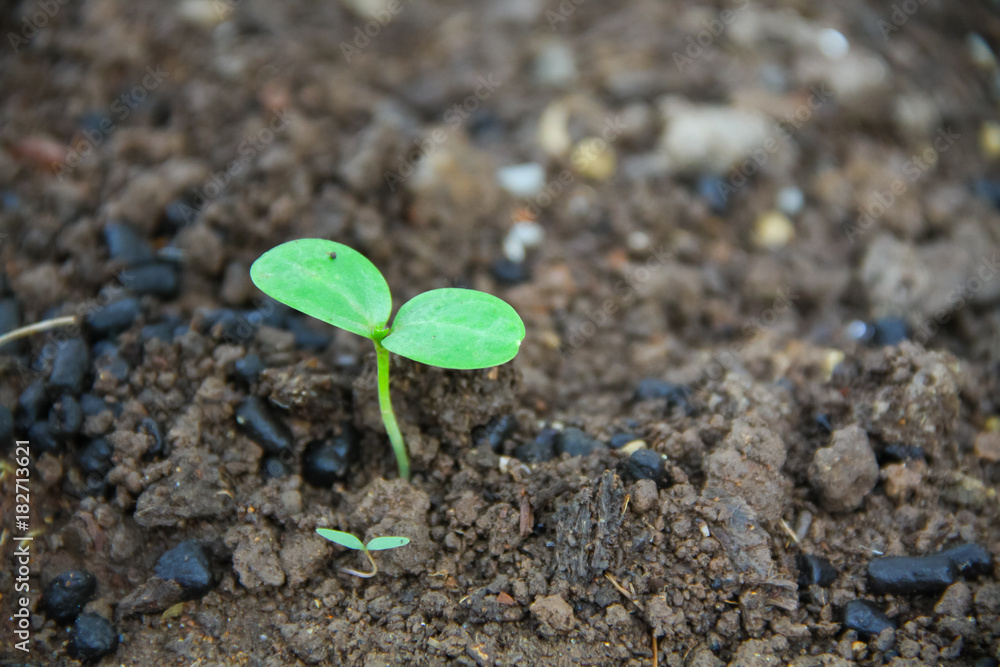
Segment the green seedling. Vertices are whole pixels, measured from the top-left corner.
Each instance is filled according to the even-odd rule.
[[[378,568],[370,552],[373,551],[391,549],[404,546],[410,542],[409,538],[394,536],[375,537],[366,545],[358,538],[352,534],[331,529],[320,528],[315,531],[323,537],[342,546],[352,549],[362,551],[368,559],[373,569],[369,572],[362,572],[347,568],[341,570],[352,575],[364,578],[371,578],[377,574]]]
[[[392,297],[384,277],[370,261],[348,246],[322,239],[302,239],[282,244],[264,253],[251,267],[251,277],[256,286],[276,300],[315,318],[372,340],[376,351],[378,394],[381,413],[397,462],[400,478],[409,479],[409,461],[406,447],[392,408],[389,391],[389,351],[419,362],[448,369],[480,369],[499,365],[515,358],[525,334],[524,324],[512,307],[497,297],[475,290],[451,288],[436,289],[418,295],[400,307],[390,328],[388,323],[392,308]]]

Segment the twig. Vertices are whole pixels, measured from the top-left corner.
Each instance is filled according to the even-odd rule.
[[[655,631],[655,629],[651,629],[652,643],[653,659],[652,663],[653,667],[658,667],[658,648],[657,637]]]
[[[70,326],[78,324],[78,320],[76,316],[65,316],[40,322],[16,329],[0,336],[0,348],[10,342],[38,333],[61,327]]]

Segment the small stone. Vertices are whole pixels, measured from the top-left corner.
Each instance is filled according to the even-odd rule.
[[[913,445],[906,445],[902,443],[888,443],[881,449],[881,459],[886,461],[890,460],[903,462],[908,461],[921,461],[925,459],[925,453],[922,447]]]
[[[214,586],[214,580],[209,559],[200,543],[191,539],[182,543],[161,555],[155,566],[155,573],[158,578],[176,582],[183,591],[184,599],[188,600],[201,598]]]
[[[93,662],[115,651],[117,647],[119,639],[117,631],[111,621],[96,613],[88,612],[78,618],[72,630],[67,648],[68,654],[73,658],[85,662]]]
[[[963,582],[957,582],[947,588],[934,608],[935,613],[945,616],[958,617],[962,617],[966,615],[972,607],[973,597],[971,590],[968,585]]]
[[[302,456],[302,478],[309,484],[318,488],[329,488],[336,482],[345,478],[349,470],[350,463],[355,454],[355,443],[351,437],[342,435],[330,439],[313,441],[306,446]]]
[[[770,118],[761,112],[746,111],[724,106],[694,104],[681,97],[671,96],[662,100],[661,109],[665,128],[660,140],[660,148],[670,160],[671,170],[681,173],[727,173],[733,166],[747,158],[747,154],[759,149],[768,141],[781,136],[780,130]],[[779,151],[784,144],[779,141]]]
[[[645,378],[638,384],[635,394],[635,400],[666,399],[667,408],[680,407],[687,412],[690,408],[688,401],[690,394],[690,388],[685,385],[679,385],[655,378]]]
[[[265,369],[264,364],[259,356],[255,354],[250,354],[234,362],[234,371],[237,379],[241,381],[245,386],[249,386],[257,381],[258,377]]]
[[[141,420],[136,432],[150,436],[154,441],[146,450],[144,454],[144,459],[150,460],[162,458],[168,455],[167,446],[167,441],[163,438],[162,431],[158,423],[153,419],[148,417]]]
[[[233,261],[226,266],[220,289],[220,299],[229,306],[240,306],[249,300],[253,292],[253,287],[247,267],[241,262]]]
[[[612,449],[620,449],[633,442],[640,439],[639,437],[629,433],[617,433],[611,437],[609,444]]]
[[[497,170],[497,179],[501,187],[514,196],[521,198],[532,197],[540,193],[544,185],[545,173],[544,167],[538,163],[533,162],[502,167]]]
[[[571,631],[576,623],[572,608],[558,595],[537,598],[529,607],[531,614],[541,623],[560,633],[567,633]]]
[[[169,344],[173,342],[177,329],[178,323],[168,320],[148,325],[142,327],[140,334],[143,341],[159,340]]]
[[[938,555],[949,559],[963,576],[972,577],[989,575],[993,568],[993,559],[992,554],[980,545],[973,543],[963,545],[942,551]]]
[[[576,81],[578,77],[578,71],[573,51],[570,45],[564,40],[560,38],[549,38],[544,41],[540,47],[534,63],[534,78],[539,85],[555,89],[563,89],[571,87]]]
[[[47,409],[49,404],[45,384],[40,378],[28,385],[20,394],[18,404],[24,419],[30,422],[36,422],[41,420]]]
[[[113,449],[107,440],[103,438],[97,438],[86,444],[78,453],[76,460],[78,466],[84,477],[84,492],[90,495],[100,495],[106,488],[106,481],[107,475],[114,466],[112,461]]]
[[[178,247],[182,250],[186,265],[199,272],[212,277],[217,276],[222,270],[225,261],[226,249],[218,233],[211,229],[205,224],[197,223],[185,227],[177,233],[176,242]]]
[[[895,628],[895,624],[886,616],[882,610],[873,603],[866,600],[855,599],[848,602],[845,606],[843,613],[843,623],[846,628],[854,630],[861,636],[866,638],[880,635],[882,631],[888,628]]]
[[[728,197],[727,190],[730,186],[727,184],[726,180],[714,174],[703,174],[698,177],[696,185],[697,193],[708,203],[711,210],[715,213],[720,214],[726,212]]]
[[[617,160],[613,146],[601,137],[587,137],[579,141],[573,148],[570,155],[570,161],[576,171],[586,178],[597,181],[606,181],[615,174]]]
[[[812,585],[827,587],[837,579],[838,573],[827,559],[811,554],[798,554],[797,561],[799,572],[798,585],[802,588]]]
[[[569,427],[562,431],[556,439],[556,449],[557,453],[561,454],[565,453],[571,456],[586,456],[597,450],[604,448],[604,444],[588,435],[578,428]]]
[[[52,369],[48,382],[50,387],[58,391],[76,396],[82,392],[85,377],[90,366],[90,353],[86,342],[81,338],[72,338],[58,344]]]
[[[909,331],[909,327],[905,319],[897,317],[883,317],[876,320],[873,324],[872,344],[879,347],[892,346],[897,345],[908,337]]]
[[[34,452],[38,455],[48,452],[54,455],[59,453],[62,449],[62,439],[57,436],[48,422],[37,422],[29,426],[27,433],[28,439],[32,445]]]
[[[513,415],[505,415],[491,419],[487,424],[474,428],[472,435],[473,445],[477,447],[483,445],[489,446],[491,450],[497,453],[501,452],[503,445],[511,436],[517,428],[517,422]]]
[[[772,210],[759,215],[756,220],[753,233],[753,242],[758,248],[769,249],[779,248],[788,244],[795,236],[794,225],[786,215],[780,211]]]
[[[137,231],[125,222],[109,222],[104,229],[104,237],[109,250],[110,259],[123,262],[127,266],[132,266],[149,262],[154,259],[153,249],[145,239],[141,237]]]
[[[70,570],[62,573],[57,576],[44,588],[40,605],[41,611],[49,618],[60,624],[67,624],[75,619],[80,613],[85,605],[93,598],[96,591],[97,582],[94,575],[84,570]]]
[[[789,216],[795,216],[801,211],[805,203],[805,199],[804,195],[800,189],[794,186],[788,186],[780,189],[776,195],[775,202],[775,206],[783,213]]]
[[[995,159],[1000,157],[1000,123],[993,121],[985,121],[981,126],[979,136],[980,149],[984,156],[990,159]]]
[[[665,463],[666,459],[663,455],[652,450],[643,448],[633,452],[625,462],[625,471],[627,475],[636,480],[653,480],[659,488],[666,488],[669,484],[669,479],[666,473]]]
[[[533,441],[520,445],[515,451],[515,457],[524,462],[529,463],[540,463],[552,460],[555,456],[555,445],[556,439],[559,435],[559,431],[552,429],[543,429]]]
[[[128,329],[139,316],[141,311],[139,299],[127,297],[108,304],[87,315],[84,322],[95,337],[104,337],[116,334]]]
[[[857,425],[833,432],[831,446],[818,449],[808,470],[810,483],[823,499],[825,508],[831,512],[844,512],[860,507],[865,497],[874,487],[878,479],[879,471],[877,460],[869,444],[867,434]]]
[[[869,563],[867,570],[869,589],[876,594],[890,593],[895,594],[919,594],[936,593],[944,590],[954,582],[958,575],[958,569],[953,561],[939,553],[927,556],[913,557],[898,556],[875,559]]]
[[[173,264],[162,262],[154,262],[127,269],[121,273],[121,281],[125,288],[136,295],[151,295],[166,298],[173,298],[179,291],[179,280],[176,268]]]
[[[530,273],[526,264],[522,262],[515,262],[505,258],[500,258],[495,260],[491,263],[490,270],[491,275],[499,282],[508,285],[516,285],[530,280]]]
[[[979,458],[987,461],[994,462],[1000,461],[1000,433],[989,431],[985,431],[978,434],[975,439],[973,451],[974,455]]]
[[[268,452],[272,454],[278,454],[283,450],[291,448],[293,439],[290,429],[274,415],[268,406],[261,398],[254,396],[249,396],[238,404],[236,410],[236,422],[247,435]]]

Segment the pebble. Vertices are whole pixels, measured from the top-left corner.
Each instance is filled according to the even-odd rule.
[[[922,447],[913,445],[907,445],[900,443],[889,443],[884,446],[881,451],[880,462],[885,461],[893,461],[922,460],[926,457]]]
[[[956,581],[959,569],[951,559],[939,554],[917,557],[897,556],[875,559],[870,562],[867,569],[869,588],[873,593],[914,594],[936,593],[942,591]]]
[[[100,354],[94,364],[97,380],[103,382],[109,382],[116,384],[125,380],[128,376],[131,370],[128,362],[119,355],[116,348],[109,353]]]
[[[84,570],[69,570],[57,575],[43,590],[40,608],[45,616],[61,624],[67,624],[75,619],[80,613],[83,607],[93,598],[96,591],[97,581],[93,574]]]
[[[880,608],[870,601],[855,599],[846,603],[843,612],[843,623],[846,628],[855,630],[863,637],[877,636],[884,630],[888,628],[895,628],[895,624],[888,618]]]
[[[980,459],[991,462],[996,462],[1000,461],[1000,433],[992,431],[983,431],[977,435],[974,441],[973,454]]]
[[[265,369],[265,365],[259,356],[255,354],[251,354],[234,361],[234,373],[236,378],[247,387],[256,382],[259,376]]]
[[[25,420],[31,422],[39,421],[42,417],[49,405],[45,384],[40,378],[28,385],[21,393],[19,397],[19,406],[22,414]]]
[[[533,197],[541,192],[545,181],[545,171],[542,165],[535,162],[507,166],[499,168],[496,173],[498,182],[502,188],[515,197],[524,198]]]
[[[669,157],[672,171],[683,173],[726,173],[735,165],[745,160],[750,152],[759,149],[769,140],[773,141],[781,135],[773,121],[762,112],[746,111],[727,106],[705,105],[692,103],[680,97],[670,96],[661,103],[662,118],[665,128],[660,139],[660,149]]]
[[[835,431],[832,435],[830,446],[818,449],[808,470],[809,481],[821,497],[825,508],[831,512],[842,512],[856,509],[861,506],[866,495],[872,491],[878,479],[879,467],[864,430],[856,425]]]
[[[571,47],[565,40],[558,38],[549,38],[544,41],[540,47],[534,63],[534,78],[539,85],[555,89],[563,89],[571,87],[578,79],[578,71],[574,54]]]
[[[136,431],[153,437],[153,444],[149,446],[144,454],[144,458],[148,460],[167,457],[168,453],[167,442],[163,437],[161,429],[159,425],[154,419],[147,417],[142,420]]]
[[[985,157],[992,159],[1000,157],[1000,123],[993,121],[985,121],[981,126],[979,136],[980,149]]]
[[[617,433],[612,436],[609,442],[610,447],[614,449],[620,449],[633,442],[640,439],[639,437],[629,433]]]
[[[540,463],[552,460],[555,456],[555,443],[556,439],[559,435],[559,431],[552,429],[543,429],[532,441],[520,445],[515,451],[515,457],[524,462],[529,463]]]
[[[506,258],[500,258],[493,261],[490,267],[490,274],[499,282],[508,285],[514,285],[526,282],[530,279],[530,273],[525,263],[514,262]]]
[[[173,321],[164,321],[143,326],[140,334],[143,341],[158,340],[168,343],[172,342],[175,336],[177,327],[177,323]]]
[[[265,479],[278,479],[286,476],[291,473],[291,468],[287,464],[283,462],[281,458],[276,456],[272,456],[264,459],[261,466],[261,472]]]
[[[600,137],[586,137],[577,142],[570,154],[570,161],[576,171],[586,178],[597,181],[605,181],[612,177],[616,171],[617,159],[613,146]]]
[[[344,479],[348,473],[350,462],[354,458],[356,446],[355,439],[346,434],[332,438],[312,441],[305,449],[302,456],[302,477],[309,484],[318,488],[329,488],[337,481]]]
[[[136,230],[126,223],[120,222],[109,222],[104,229],[104,237],[109,249],[110,259],[124,262],[127,267],[150,262],[154,259],[153,250],[149,243],[143,238],[139,234]]]
[[[291,448],[293,441],[290,429],[274,415],[265,401],[257,396],[249,396],[239,403],[236,409],[236,422],[248,436],[269,453],[278,454],[283,450]]]
[[[102,494],[106,487],[106,476],[114,466],[112,461],[113,449],[108,441],[103,438],[97,438],[87,443],[77,454],[76,462],[81,471],[85,476],[85,492],[92,495]]]
[[[795,231],[792,221],[781,211],[773,210],[759,214],[756,219],[752,239],[755,246],[762,249],[776,249],[784,246],[794,239]]]
[[[59,453],[62,448],[62,442],[47,422],[40,421],[31,425],[28,429],[27,434],[34,450],[39,455],[47,452],[54,455]]]
[[[106,410],[111,409],[112,406],[107,403],[104,399],[89,393],[85,393],[80,396],[79,403],[85,417],[89,417],[97,415]]]
[[[604,449],[604,445],[598,440],[588,435],[578,428],[570,427],[560,432],[556,440],[556,449],[557,453],[561,454],[565,453],[571,456],[586,456],[600,449]]]
[[[531,221],[519,221],[514,223],[503,241],[503,251],[507,259],[516,263],[523,263],[526,258],[528,249],[539,246],[544,239],[544,229],[536,223]]]
[[[689,413],[690,407],[688,400],[690,389],[687,385],[679,385],[655,378],[647,378],[640,381],[635,393],[635,400],[666,399],[667,408],[680,407]]]
[[[20,308],[17,299],[13,297],[0,299],[0,335],[14,330],[21,326]],[[0,352],[5,353],[15,353],[20,346],[20,341],[14,341],[0,348]]]
[[[976,179],[973,183],[973,188],[977,196],[981,197],[987,200],[996,208],[1000,208],[1000,183],[986,179]]]
[[[169,236],[173,236],[186,226],[195,222],[198,216],[198,211],[186,201],[180,200],[173,200],[165,207],[162,221],[165,228],[162,230]]]
[[[155,566],[154,572],[158,578],[176,582],[181,588],[185,599],[189,600],[201,598],[210,591],[214,584],[214,579],[209,559],[202,546],[198,541],[190,540],[181,543],[177,546],[161,555]]]
[[[62,437],[72,436],[78,433],[82,425],[84,416],[81,405],[73,396],[63,395],[53,405],[49,412],[48,421],[50,427],[55,434]]]
[[[726,180],[714,174],[703,174],[698,177],[696,187],[698,195],[705,199],[713,213],[720,214],[726,212],[728,196],[725,189],[726,185]]]
[[[878,319],[873,323],[872,340],[873,345],[880,347],[891,346],[897,345],[908,337],[909,327],[905,319],[898,317],[887,316]]]
[[[307,321],[312,318],[293,316],[286,319],[286,328],[294,334],[295,346],[300,349],[322,352],[330,345],[333,337],[333,330],[331,326],[323,324],[321,328]]]
[[[127,297],[110,303],[88,315],[85,321],[86,326],[93,335],[98,338],[117,334],[128,329],[139,316],[141,311],[140,303],[138,299],[131,297]]]
[[[131,292],[138,295],[151,295],[166,298],[171,298],[177,295],[180,286],[177,271],[173,264],[164,262],[153,262],[139,266],[130,268],[122,272],[121,277],[123,285]]]
[[[653,480],[659,488],[666,488],[669,484],[665,463],[666,457],[659,453],[652,450],[643,448],[633,452],[625,462],[624,471],[635,480]]]
[[[825,28],[819,31],[817,45],[819,50],[823,55],[832,60],[838,60],[844,57],[849,51],[849,43],[846,37],[840,32],[831,28]]]
[[[801,588],[814,585],[826,588],[838,578],[838,572],[827,559],[811,554],[799,554],[796,559],[799,570],[798,584]]]
[[[50,387],[58,391],[78,396],[82,391],[85,377],[90,366],[90,353],[86,341],[80,337],[69,339],[57,345],[57,349],[48,382]]]
[[[803,192],[798,188],[794,186],[787,186],[782,188],[776,193],[775,204],[776,208],[783,213],[789,216],[795,216],[804,208],[805,198]]]
[[[949,559],[963,576],[971,577],[989,575],[993,569],[993,559],[992,554],[980,545],[973,543],[969,543],[942,551],[938,555]]]
[[[488,445],[494,452],[499,453],[502,449],[503,444],[507,441],[517,428],[517,421],[513,415],[505,415],[493,418],[485,425],[477,427],[473,430],[472,441],[474,446]]]
[[[67,650],[70,657],[85,662],[93,662],[115,651],[119,641],[119,636],[112,622],[97,613],[87,612],[78,618],[71,632]]]
[[[963,617],[970,611],[973,601],[973,595],[971,590],[968,585],[963,582],[958,582],[948,587],[934,607],[934,613],[942,615],[956,617]]]

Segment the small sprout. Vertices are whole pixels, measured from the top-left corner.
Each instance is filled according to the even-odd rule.
[[[376,537],[369,541],[367,545],[363,544],[360,539],[350,533],[324,528],[320,528],[315,531],[321,536],[346,548],[362,551],[368,559],[373,569],[369,572],[362,572],[347,568],[341,568],[345,573],[364,578],[371,578],[377,574],[378,569],[370,551],[391,549],[404,546],[410,542],[409,538],[393,536]]]
[[[400,307],[390,327],[392,300],[388,285],[379,270],[361,254],[345,245],[323,239],[303,239],[282,244],[266,252],[254,262],[250,272],[255,285],[274,299],[315,318],[372,340],[376,351],[378,395],[381,414],[397,460],[400,478],[409,479],[409,460],[405,444],[394,414],[389,393],[389,351],[419,362],[448,369],[483,369],[506,363],[515,357],[525,334],[524,324],[514,309],[499,298],[476,290],[451,288],[436,289],[418,295]]]

